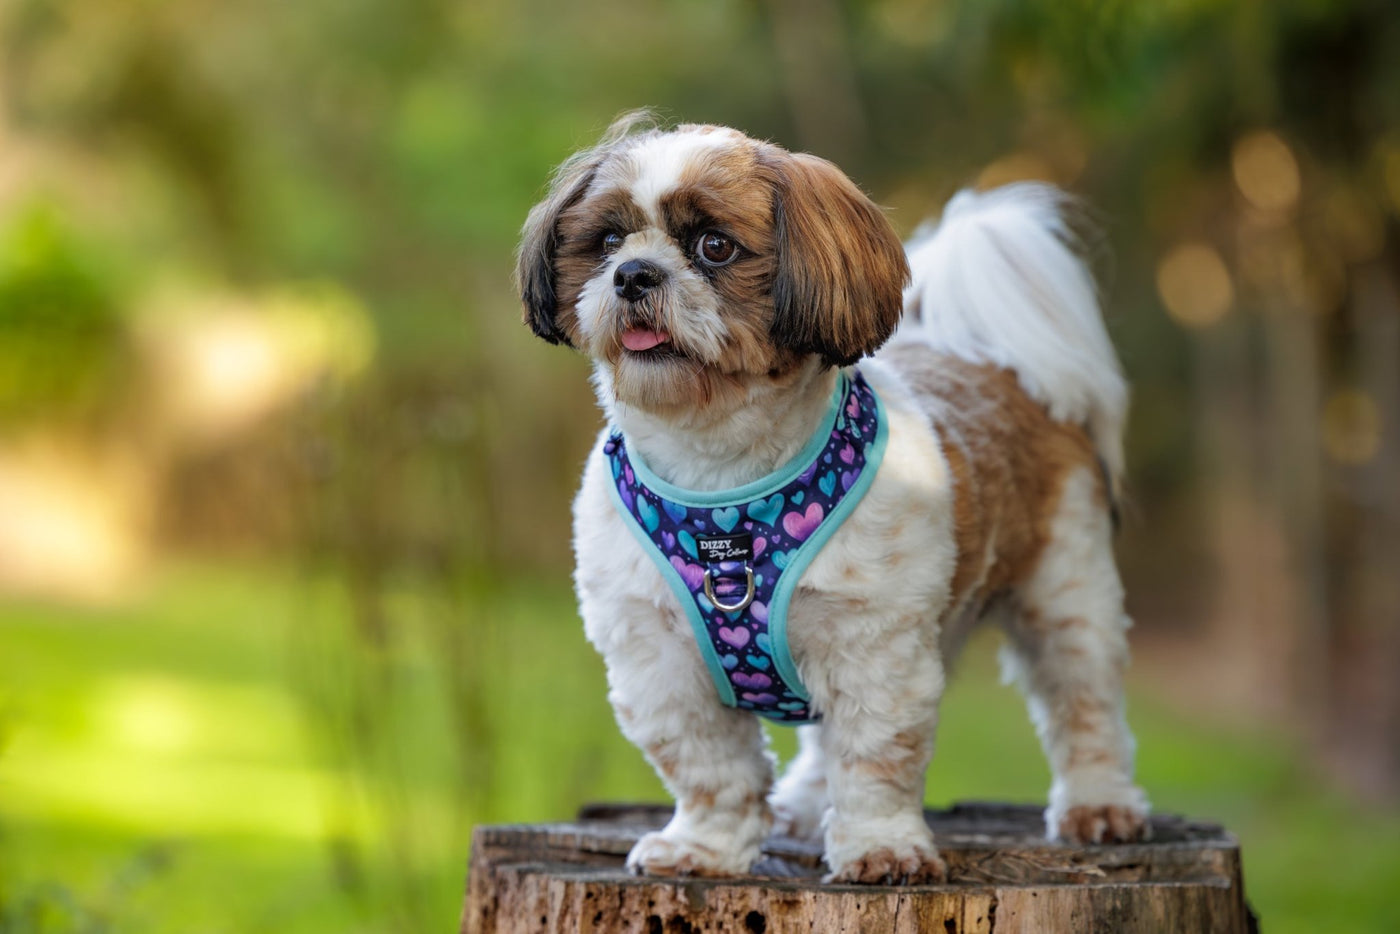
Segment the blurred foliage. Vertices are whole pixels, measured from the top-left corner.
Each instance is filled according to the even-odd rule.
[[[422,930],[455,915],[470,822],[566,816],[585,797],[657,797],[658,786],[611,726],[597,664],[581,638],[567,594],[568,500],[598,421],[583,360],[528,336],[509,279],[516,231],[554,166],[624,110],[647,105],[684,121],[716,121],[838,160],[909,232],[959,186],[1042,176],[1082,193],[1105,229],[1095,254],[1114,337],[1135,389],[1128,449],[1137,515],[1122,543],[1133,610],[1149,636],[1197,641],[1187,674],[1163,664],[1177,693],[1277,712],[1291,732],[1254,738],[1139,704],[1143,780],[1161,806],[1220,816],[1244,836],[1251,891],[1269,929],[1338,929],[1394,918],[1383,884],[1397,869],[1392,817],[1329,798],[1304,756],[1393,793],[1400,757],[1396,484],[1400,391],[1394,390],[1400,199],[1400,16],[1389,1],[1034,0],[653,0],[644,4],[420,0],[10,0],[0,4],[0,507],[107,495],[128,537],[163,555],[254,558],[250,576],[196,574],[103,612],[18,604],[0,608],[0,672],[15,700],[0,827],[0,930]],[[965,672],[946,716],[930,797],[1040,797],[1045,779],[1017,701]],[[37,564],[80,569],[79,522],[29,529],[0,522],[0,585],[9,548],[67,547]],[[48,489],[51,461],[37,458],[30,487],[13,481],[31,446],[61,451],[90,477]],[[1316,853],[1341,847],[1351,861],[1319,869]],[[1013,764],[1003,748],[1008,728],[1024,733]]]
[[[130,378],[131,354],[115,283],[49,207],[30,205],[12,218],[9,229],[0,234],[0,424],[93,413],[108,392]]]
[[[835,155],[910,230],[954,188],[1001,159],[1079,187],[1109,223],[1114,268],[1106,269],[1116,335],[1137,389],[1133,475],[1148,498],[1179,496],[1192,479],[1193,411],[1177,403],[1190,365],[1189,335],[1154,309],[1153,264],[1174,240],[1207,236],[1227,255],[1228,174],[1230,147],[1238,134],[1264,125],[1278,128],[1307,163],[1311,222],[1338,185],[1374,225],[1387,196],[1374,164],[1377,147],[1400,122],[1396,27],[1383,2],[1294,0],[1261,6],[1216,2],[1043,4],[1017,0],[956,4],[919,0],[813,5],[809,16],[783,2],[609,4],[386,2],[253,3],[17,0],[1,12],[8,133],[30,145],[31,186],[44,191],[138,283],[194,274],[248,289],[309,278],[337,281],[360,297],[376,319],[383,367],[406,374],[446,366],[479,375],[493,419],[523,429],[499,437],[501,495],[531,518],[529,484],[543,479],[557,504],[569,471],[543,477],[532,467],[544,455],[580,451],[596,422],[581,386],[582,363],[533,344],[516,320],[508,273],[516,229],[551,168],[625,108],[649,104],[688,120],[725,121],[791,146]],[[550,536],[543,545],[507,533],[506,554],[559,566],[566,550]],[[802,119],[834,96],[853,99],[859,117],[852,127]],[[774,47],[810,38],[809,19],[839,29],[794,62]],[[1336,245],[1320,230],[1303,244],[1319,268],[1336,268]],[[64,388],[25,378],[26,392],[59,398]],[[536,451],[538,437],[560,438],[562,450]],[[112,301],[113,284],[97,279],[90,284]]]
[[[152,924],[151,920],[131,911],[132,894],[146,885],[157,881],[169,868],[173,854],[168,846],[157,844],[143,847],[108,879],[94,895],[86,896],[61,883],[49,882],[34,884],[14,893],[0,886],[0,931],[4,934],[99,934],[136,929],[139,924]]]

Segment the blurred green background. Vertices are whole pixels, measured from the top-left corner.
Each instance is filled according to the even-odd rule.
[[[613,727],[599,661],[583,639],[569,592],[568,500],[598,421],[582,360],[530,338],[508,281],[517,230],[553,167],[625,109],[650,105],[679,120],[720,122],[837,160],[909,232],[960,186],[1034,177],[1060,182],[1092,203],[1104,234],[1096,252],[1110,327],[1136,391],[1128,446],[1133,504],[1119,547],[1137,627],[1129,715],[1140,740],[1139,775],[1158,809],[1222,821],[1243,840],[1249,894],[1268,932],[1400,930],[1400,481],[1400,10],[1388,2],[789,0],[567,4],[495,0],[0,0],[0,932],[424,931],[452,929],[459,911],[472,823],[566,818],[585,800],[661,798],[659,783]],[[1019,698],[997,682],[988,633],[958,666],[927,798],[1042,800],[1049,780]]]

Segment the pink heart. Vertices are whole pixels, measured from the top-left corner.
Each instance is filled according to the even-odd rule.
[[[839,453],[841,460],[847,464],[853,464],[855,457],[855,452],[852,446],[848,442]]]
[[[754,693],[745,691],[741,695],[742,699],[760,705],[765,705],[774,703],[778,699],[774,695],[767,693]]]
[[[671,556],[669,560],[671,564],[681,576],[690,590],[695,591],[699,590],[703,583],[704,575],[704,570],[701,566],[689,563],[678,556]]]
[[[824,511],[822,505],[814,502],[809,505],[805,514],[790,512],[783,516],[783,526],[789,535],[799,541],[805,540],[820,524],[824,516]]]
[[[718,634],[721,640],[736,648],[743,648],[750,641],[750,633],[748,629],[740,627],[728,628],[730,627],[719,627]]]
[[[761,537],[754,540],[753,547],[755,557],[761,555],[767,546],[767,540]]]

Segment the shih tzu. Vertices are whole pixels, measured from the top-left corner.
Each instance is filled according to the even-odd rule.
[[[1141,838],[1149,805],[1132,778],[1133,741],[1123,716],[1127,618],[1111,544],[1127,389],[1100,315],[1093,279],[1076,253],[1056,189],[1029,183],[954,198],[937,227],[905,248],[879,209],[833,164],[716,126],[684,125],[665,131],[634,115],[622,118],[597,145],[567,160],[526,222],[516,271],[527,323],[539,337],[586,352],[608,425],[588,459],[574,510],[577,591],[587,636],[605,659],[612,704],[623,733],[643,751],[677,802],[672,820],[631,849],[629,868],[647,874],[744,874],[770,831],[823,838],[833,882],[938,882],[946,873],[921,809],[947,660],[980,619],[1004,628],[1003,668],[1021,685],[1054,776],[1045,817],[1048,836],[1078,843]],[[798,725],[800,752],[778,781],[758,716]]]

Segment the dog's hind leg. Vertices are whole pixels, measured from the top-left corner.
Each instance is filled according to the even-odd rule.
[[[822,745],[822,728],[818,723],[796,727],[799,746],[798,755],[788,764],[769,799],[774,815],[773,833],[801,840],[820,840],[823,818],[829,806],[825,758]]]
[[[1112,551],[1112,529],[1099,478],[1087,469],[1067,476],[1048,541],[1037,566],[1018,590],[1017,608],[1006,625],[1009,641],[1002,654],[1003,672],[1021,686],[1053,776],[1046,817],[1047,836],[1080,843],[1136,840],[1144,835],[1148,805],[1145,795],[1132,781],[1134,743],[1124,715],[1123,674],[1128,658],[1126,631],[1130,623],[1123,610],[1123,591]]]

